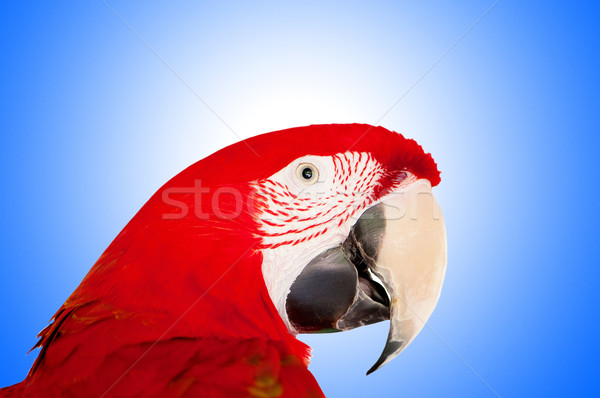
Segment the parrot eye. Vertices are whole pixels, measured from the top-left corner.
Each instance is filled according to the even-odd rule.
[[[308,163],[302,163],[297,167],[296,174],[298,179],[303,183],[307,185],[311,185],[318,181],[319,175],[318,169],[312,164]]]

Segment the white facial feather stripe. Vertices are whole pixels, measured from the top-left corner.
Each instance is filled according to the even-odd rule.
[[[263,265],[262,269],[266,285],[272,300],[291,333],[295,332],[287,317],[285,302],[291,285],[306,265],[320,253],[343,242],[347,237],[351,228],[364,210],[375,201],[374,193],[384,169],[369,153],[348,152],[330,156],[307,156],[297,159],[267,179],[256,182],[254,186],[257,193],[256,203],[260,224],[259,234],[262,240]],[[296,171],[297,166],[304,163],[312,164],[318,169],[319,181],[311,185],[305,185],[300,179]]]

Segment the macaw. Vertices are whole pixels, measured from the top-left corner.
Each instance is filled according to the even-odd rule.
[[[35,348],[42,348],[25,380],[0,390],[0,397],[323,397],[323,392],[308,369],[310,348],[295,337],[299,333],[341,331],[390,319],[389,335],[382,353],[370,373],[397,356],[421,330],[438,301],[446,267],[446,239],[444,221],[431,189],[441,181],[435,161],[415,141],[381,127],[357,124],[303,126],[256,136],[226,147],[188,167],[159,189],[120,232],[41,333]]]

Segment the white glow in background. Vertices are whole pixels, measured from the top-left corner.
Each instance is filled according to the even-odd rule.
[[[596,9],[500,2],[421,79],[423,75],[493,3],[480,1],[415,5],[399,2],[312,3],[300,5],[181,2],[132,4],[121,1],[108,2],[180,77],[176,77],[102,2],[2,5],[4,146],[0,149],[5,193],[1,199],[3,275],[0,285],[0,386],[22,380],[34,358],[25,356],[37,333],[74,288],[107,245],[156,189],[187,165],[243,137],[299,125],[336,122],[376,123],[416,139],[439,163],[443,180],[436,193],[448,225],[449,271],[439,304],[426,329],[402,355],[368,378],[363,374],[379,356],[387,335],[387,323],[340,334],[301,337],[315,349],[311,369],[328,396],[495,396],[485,382],[501,396],[537,396],[592,395],[598,370],[597,321],[590,304],[597,301],[597,212],[595,208],[598,136],[598,33]],[[191,93],[186,84],[233,129],[233,133]]]

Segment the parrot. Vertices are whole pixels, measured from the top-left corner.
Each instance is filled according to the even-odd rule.
[[[296,337],[300,333],[340,332],[389,319],[389,332],[382,354],[367,374],[386,364],[406,348],[424,326],[439,300],[447,263],[446,230],[440,207],[431,190],[442,181],[436,162],[416,141],[383,127],[364,124],[325,124],[291,128],[247,138],[207,156],[177,174],[153,194],[110,244],[38,336],[39,353],[23,382],[0,389],[0,397],[237,397],[270,398],[324,397],[323,391],[308,368],[312,350]]]

